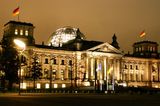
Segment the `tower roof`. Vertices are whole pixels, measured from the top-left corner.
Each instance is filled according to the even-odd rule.
[[[8,22],[3,26],[8,26],[6,25],[11,24],[22,25],[33,26],[33,24],[31,23],[22,22],[18,21],[12,21],[12,20]]]

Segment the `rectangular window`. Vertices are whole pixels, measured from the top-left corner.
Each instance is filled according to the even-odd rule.
[[[15,35],[18,35],[18,29],[15,29]]]
[[[136,64],[136,70],[138,70],[138,66]]]
[[[57,63],[56,59],[53,59],[53,64],[57,64]]]
[[[69,60],[69,64],[71,67],[72,63],[72,60]]]
[[[28,36],[28,30],[26,30],[25,33],[26,36]]]
[[[64,60],[61,60],[61,65],[64,65]]]
[[[47,64],[48,64],[48,58],[46,58],[44,63]]]
[[[23,35],[23,30],[20,30],[20,35]]]
[[[133,69],[132,65],[130,65],[130,69]]]
[[[127,69],[127,65],[125,65],[125,69]]]

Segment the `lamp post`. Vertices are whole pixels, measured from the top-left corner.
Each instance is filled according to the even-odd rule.
[[[19,55],[18,53],[20,62],[19,73],[19,94],[20,96],[20,92],[21,78],[21,58],[20,58],[22,54],[26,47],[26,44],[22,41],[18,39],[14,39],[14,43],[17,47],[18,52],[19,50]]]

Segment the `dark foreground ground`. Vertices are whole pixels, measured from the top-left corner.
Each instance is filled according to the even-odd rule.
[[[148,94],[28,94],[24,94],[20,96],[17,94],[6,94],[0,93],[0,106],[160,106],[160,94],[156,94],[152,95]]]

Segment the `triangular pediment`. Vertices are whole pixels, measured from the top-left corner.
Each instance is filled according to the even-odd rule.
[[[111,45],[109,43],[105,42],[105,43],[99,45],[89,49],[86,51],[93,51],[97,52],[110,53],[122,54],[122,52]]]

